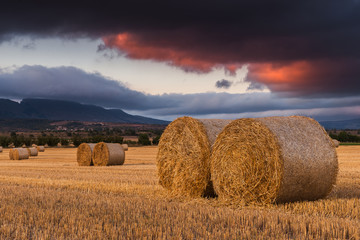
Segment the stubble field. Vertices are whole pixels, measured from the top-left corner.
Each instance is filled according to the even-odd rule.
[[[360,239],[360,146],[340,146],[337,150],[339,158],[339,173],[337,185],[327,199],[311,202],[304,202],[273,205],[269,207],[255,207],[223,206],[214,199],[198,199],[192,200],[171,198],[157,183],[155,159],[157,151],[156,147],[129,148],[124,165],[107,167],[78,167],[76,160],[76,149],[47,149],[37,157],[26,160],[17,161],[9,160],[7,148],[0,155],[0,239],[266,239],[270,238],[283,239]]]

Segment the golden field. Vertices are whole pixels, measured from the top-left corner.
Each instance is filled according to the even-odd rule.
[[[157,183],[155,159],[157,151],[157,147],[147,147],[129,148],[124,165],[107,167],[78,167],[76,160],[76,149],[48,149],[32,159],[17,161],[9,160],[7,148],[0,155],[0,239],[266,239],[270,238],[281,239],[360,239],[360,146],[341,146],[337,149],[339,160],[339,173],[337,185],[327,199],[311,202],[303,202],[273,205],[269,207],[222,206],[216,199],[198,199],[192,200],[171,198]]]

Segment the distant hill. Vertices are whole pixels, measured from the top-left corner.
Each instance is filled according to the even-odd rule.
[[[360,129],[360,119],[354,119],[350,120],[332,121],[323,121],[319,123],[326,129]]]
[[[98,106],[81,104],[76,102],[56,100],[40,99],[24,99],[19,103],[6,99],[0,99],[0,119],[36,119],[59,120],[73,120],[77,121],[100,122],[132,123],[143,124],[156,124],[165,125],[170,122],[161,120],[134,115],[130,115],[119,109],[105,109]]]

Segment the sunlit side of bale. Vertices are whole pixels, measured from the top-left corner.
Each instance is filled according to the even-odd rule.
[[[182,196],[197,197],[213,195],[213,188],[210,179],[210,169],[209,162],[211,147],[215,140],[217,135],[230,120],[206,119],[202,120],[189,117],[181,117],[169,124],[162,135],[158,146],[157,165],[159,180],[159,184],[168,190],[174,195]]]
[[[96,144],[94,143],[81,143],[77,149],[77,161],[79,166],[89,166],[94,165],[92,160],[92,156],[93,150]]]

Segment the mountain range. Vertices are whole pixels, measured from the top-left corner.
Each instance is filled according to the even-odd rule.
[[[59,120],[72,120],[77,121],[100,122],[128,123],[147,124],[155,124],[166,125],[170,122],[161,120],[134,115],[131,115],[119,109],[107,109],[98,106],[81,104],[76,102],[58,100],[40,99],[23,99],[20,103],[6,99],[0,99],[0,119],[36,119]]]

